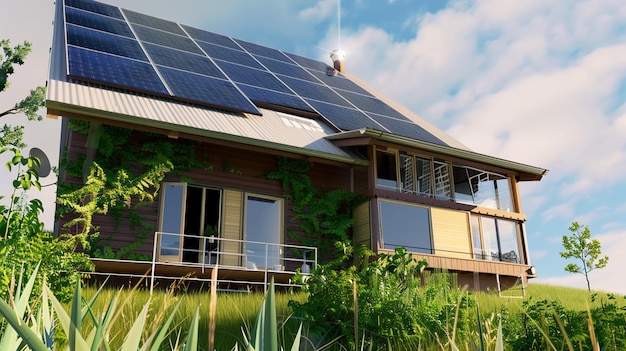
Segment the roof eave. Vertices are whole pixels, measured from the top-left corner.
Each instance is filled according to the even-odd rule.
[[[368,138],[437,153],[443,155],[454,157],[493,166],[511,170],[519,173],[519,181],[538,181],[549,172],[548,170],[538,167],[507,160],[500,158],[474,152],[466,149],[462,149],[430,143],[422,141],[375,130],[366,128],[362,129],[342,132],[325,137],[330,140],[343,140],[361,138]]]

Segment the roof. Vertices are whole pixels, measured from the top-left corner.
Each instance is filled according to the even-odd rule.
[[[472,152],[462,144],[416,114],[384,95],[349,73],[342,73],[322,62],[90,0],[66,0],[57,2],[47,101],[48,114],[82,116],[99,120],[160,129],[176,134],[181,133],[232,141],[354,164],[368,164],[365,160],[344,151],[333,142],[339,138],[360,137],[358,130],[375,131],[398,142],[445,150],[454,150],[471,159],[484,160],[485,156]],[[531,173],[544,174],[533,168]]]

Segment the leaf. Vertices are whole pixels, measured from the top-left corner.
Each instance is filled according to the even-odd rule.
[[[141,339],[143,328],[147,319],[147,315],[150,303],[150,301],[147,301],[142,310],[136,319],[128,333],[124,342],[120,350],[123,351],[134,351],[139,350],[139,344]]]
[[[39,351],[48,351],[48,349],[44,343],[40,340],[38,335],[33,332],[27,325],[17,317],[14,310],[4,301],[0,299],[0,313],[13,329],[32,350]],[[6,349],[12,348],[17,349],[17,345],[7,345]],[[3,338],[5,341],[6,333]]]
[[[499,318],[498,324],[498,328],[496,340],[496,351],[504,351],[503,341],[502,328],[502,323],[501,316],[498,316]]]
[[[177,302],[177,303],[173,309],[165,323],[161,327],[158,333],[153,340],[150,347],[150,351],[157,351],[161,348],[160,346],[164,341],[171,323],[173,321],[177,311],[182,301],[182,299]],[[143,347],[142,350],[146,350]]]
[[[274,280],[273,276],[272,278],[269,290],[260,309],[254,326],[250,345],[257,351],[278,351],[277,325]]]
[[[197,307],[192,320],[188,334],[187,340],[185,344],[185,351],[198,351],[198,338],[199,320],[198,315],[199,317],[199,307]]]
[[[64,306],[63,306],[49,289],[48,287],[43,287],[48,290],[50,300],[55,311],[59,322],[67,336],[69,334],[71,321],[70,317],[67,313]],[[82,337],[81,333],[76,333],[74,343],[78,346],[77,350],[90,350],[86,342]],[[81,298],[74,296],[74,299]]]

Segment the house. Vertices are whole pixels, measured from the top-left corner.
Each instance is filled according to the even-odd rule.
[[[297,268],[306,272],[326,253],[314,245],[305,245],[306,233],[297,217],[297,203],[279,180],[269,178],[280,160],[301,161],[312,166],[306,174],[313,188],[321,193],[337,189],[360,196],[362,200],[350,213],[354,223],[348,232],[355,244],[364,245],[380,255],[401,247],[428,261],[430,269],[443,269],[458,273],[460,283],[475,289],[504,288],[536,276],[529,255],[518,182],[541,180],[547,170],[474,152],[441,130],[347,72],[340,52],[333,52],[329,64],[90,0],[62,0],[57,2],[47,101],[48,116],[63,118],[62,148],[75,167],[63,166],[60,181],[79,184],[84,181],[76,169],[86,174],[92,161],[119,161],[119,167],[137,167],[141,153],[151,152],[156,160],[167,148],[177,162],[188,165],[166,175],[156,200],[137,207],[129,224],[119,213],[96,216],[93,221],[100,227],[101,258],[93,258],[98,272],[109,274],[139,274],[148,269],[158,276],[180,276],[190,272],[202,279],[218,264],[221,282],[265,281],[270,274],[285,282]]]

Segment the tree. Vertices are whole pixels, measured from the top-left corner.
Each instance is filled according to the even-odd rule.
[[[590,285],[588,275],[592,270],[605,268],[608,263],[609,257],[606,255],[600,258],[601,254],[601,244],[599,240],[595,239],[591,240],[591,233],[588,226],[581,226],[578,222],[574,221],[568,229],[573,234],[569,236],[564,235],[562,241],[565,251],[560,252],[561,257],[568,259],[573,258],[578,260],[582,263],[582,267],[577,264],[571,263],[564,267],[566,272],[584,274],[587,284],[588,289],[590,292]]]
[[[52,290],[63,300],[69,299],[76,281],[81,278],[81,271],[93,270],[93,265],[88,256],[76,251],[76,239],[70,236],[62,236],[56,237],[51,233],[45,231],[40,216],[43,211],[43,204],[39,199],[28,200],[26,192],[33,188],[40,189],[39,178],[36,170],[41,161],[34,157],[23,156],[21,149],[25,147],[22,140],[23,126],[13,127],[5,124],[0,130],[0,154],[13,153],[6,165],[9,173],[0,175],[4,179],[12,178],[13,191],[10,195],[8,206],[0,204],[0,298],[6,299],[12,285],[11,279],[15,271],[21,271],[28,276],[37,266],[43,272]],[[27,42],[11,48],[8,40],[0,40],[0,93],[9,86],[8,77],[14,73],[14,66],[23,64],[26,57],[31,50],[31,45]],[[37,111],[44,105],[45,88],[39,87],[31,91],[27,97],[5,112],[0,112],[0,118],[9,114],[24,113],[29,120],[42,120]],[[41,288],[42,282],[38,277],[36,288]]]
[[[27,41],[12,48],[10,44],[9,40],[0,40],[0,44],[2,51],[0,54],[0,93],[9,87],[9,76],[14,73],[16,65],[22,65],[25,59],[32,49],[31,44]],[[40,86],[31,90],[27,97],[21,101],[15,104],[12,108],[0,113],[0,118],[10,114],[24,113],[29,120],[41,120],[42,118],[38,113],[39,109],[44,106],[45,100],[45,88]],[[23,134],[23,126],[10,126],[6,124],[0,130],[0,147],[8,146],[12,146],[16,148],[24,148],[26,145],[22,142]]]

